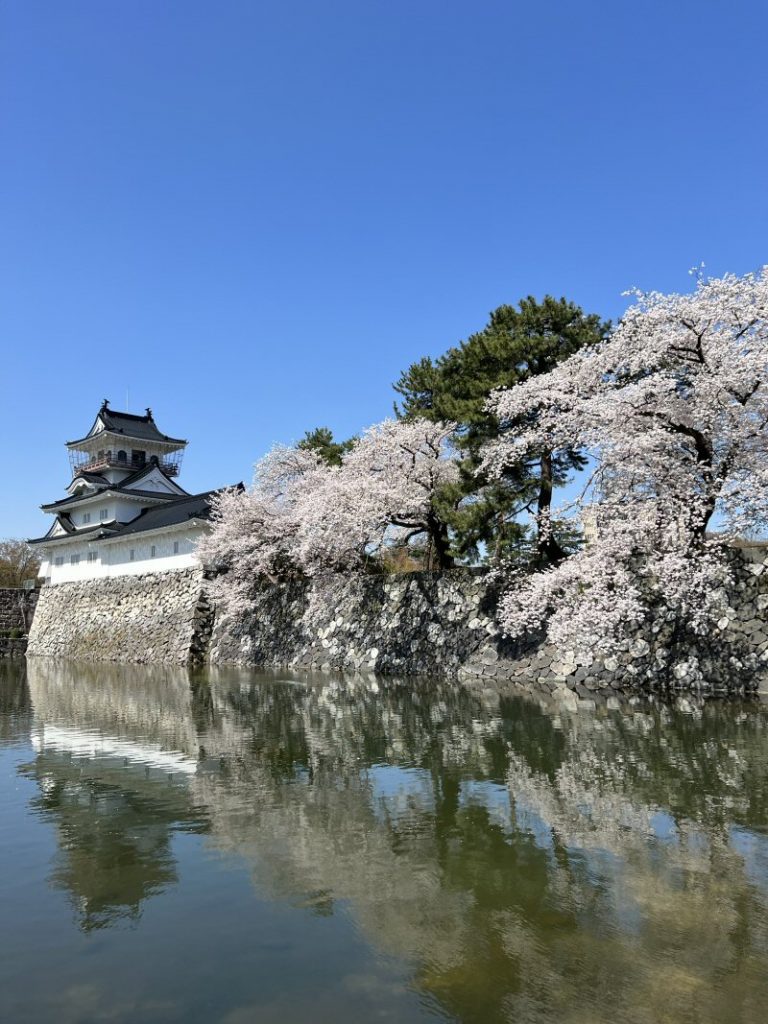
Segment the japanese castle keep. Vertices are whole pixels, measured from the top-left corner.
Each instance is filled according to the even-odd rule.
[[[29,541],[42,552],[41,576],[45,579],[30,633],[28,653],[32,655],[58,655],[96,660],[186,662],[202,656],[211,619],[202,566],[196,554],[196,543],[207,529],[215,490],[191,495],[177,483],[186,440],[161,433],[149,408],[144,415],[114,411],[104,400],[87,435],[67,443],[72,473],[66,496],[41,507],[55,518],[47,534]]]
[[[89,432],[81,439],[67,442],[72,473],[66,496],[41,507],[56,518],[46,536],[29,541],[42,551],[41,574],[49,584],[189,568],[196,565],[195,547],[209,517],[211,492],[191,495],[176,482],[187,441],[160,432],[149,408],[143,416],[110,410],[107,400],[102,405]]]

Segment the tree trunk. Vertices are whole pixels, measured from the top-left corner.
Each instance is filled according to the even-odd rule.
[[[432,571],[448,569],[455,567],[455,562],[450,553],[450,543],[447,526],[435,516],[430,514],[427,521],[427,526],[429,539],[427,568]]]
[[[499,511],[496,516],[497,520],[497,530],[495,548],[495,558],[497,563],[500,563],[503,551],[504,527],[505,525],[503,512]]]
[[[550,527],[543,535],[541,528],[542,518],[550,516],[553,491],[553,461],[551,452],[545,452],[540,459],[540,484],[537,508],[538,519],[536,544],[537,548],[537,561],[539,565],[554,564],[560,561],[565,557],[565,553],[555,538]]]

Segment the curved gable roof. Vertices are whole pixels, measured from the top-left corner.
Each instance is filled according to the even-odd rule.
[[[121,435],[128,439],[176,444],[182,447],[188,443],[185,439],[174,438],[159,431],[153,417],[151,409],[147,408],[144,416],[110,409],[106,399],[100,409],[89,432],[84,437],[77,440],[65,442],[68,447],[80,444],[99,433],[106,432]]]
[[[80,471],[75,474],[67,488],[68,493],[72,494],[74,488],[81,484],[93,486],[94,493],[101,489],[107,488],[111,485],[108,480],[100,474],[92,473],[85,471]]]
[[[119,489],[134,490],[136,489],[132,486],[137,483],[154,472],[158,473],[168,485],[171,493],[178,496],[185,496],[189,494],[178,484],[174,481],[164,472],[162,467],[159,462],[150,460],[142,467],[120,481],[118,487]],[[161,494],[164,492],[156,492]]]

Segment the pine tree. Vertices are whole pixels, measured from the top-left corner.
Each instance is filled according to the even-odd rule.
[[[490,391],[511,386],[549,370],[579,349],[597,343],[607,335],[610,325],[595,314],[585,314],[581,308],[567,300],[547,296],[539,303],[531,296],[520,301],[518,307],[504,304],[491,313],[488,325],[435,360],[424,358],[408,367],[393,387],[401,400],[395,411],[404,418],[422,417],[459,423],[455,442],[462,455],[460,481],[442,495],[443,513],[451,527],[456,556],[475,559],[483,552],[493,558],[531,554],[538,565],[560,561],[571,539],[548,529],[537,529],[531,546],[530,530],[520,519],[527,512],[538,523],[547,522],[554,488],[565,483],[571,473],[585,463],[577,451],[555,455],[545,450],[531,451],[528,461],[497,480],[488,480],[481,471],[481,450],[486,443],[515,431],[519,424],[500,421],[485,408]]]
[[[315,452],[325,463],[331,466],[340,466],[345,453],[351,449],[354,443],[354,438],[339,442],[334,441],[332,430],[327,427],[318,427],[311,431],[307,431],[304,436],[298,443],[297,447],[303,450]]]

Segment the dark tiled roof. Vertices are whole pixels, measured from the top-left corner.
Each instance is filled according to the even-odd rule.
[[[74,537],[86,536],[90,537],[97,536],[110,536],[120,529],[123,524],[118,523],[114,523],[108,526],[103,524],[99,524],[79,529],[74,528],[69,520],[63,522],[67,517],[62,516],[58,518],[67,533],[59,536],[51,537],[50,532],[42,537],[29,539],[26,543],[33,544],[38,544],[47,541],[54,541],[62,539],[71,539]],[[53,530],[56,524],[54,523],[50,530]]]
[[[109,494],[155,498],[163,501],[176,499],[179,495],[164,492],[145,490],[134,488],[126,488],[121,485],[109,485],[90,495],[75,494],[51,503],[39,506],[44,510],[52,510],[84,500],[90,497]]]
[[[120,537],[183,523],[191,519],[206,519],[210,516],[211,508],[211,500],[219,491],[215,490],[196,495],[192,495],[169,502],[157,507],[145,509],[133,520],[120,529],[119,533]]]
[[[88,471],[80,471],[75,474],[69,486],[76,481],[74,480],[82,479],[88,482],[107,487],[109,486],[109,481],[99,474],[87,472]]]
[[[101,418],[107,431],[123,435],[129,439],[168,442],[175,443],[179,445],[187,445],[187,440],[171,437],[160,432],[155,423],[150,408],[143,416],[110,409],[106,400],[98,412],[97,419]],[[67,442],[67,445],[76,445],[94,435],[94,427],[85,438]]]
[[[135,471],[122,479],[119,483],[112,483],[102,475],[85,471],[81,471],[75,474],[69,486],[71,487],[76,480],[82,479],[97,486],[101,490],[107,489],[114,490],[129,489],[127,485],[140,480],[154,470],[158,471],[171,485],[175,489],[171,492],[174,497],[189,494],[179,485],[172,481],[158,461],[150,460]],[[129,488],[133,493],[144,493],[137,489]],[[54,507],[57,503],[42,507]],[[163,492],[149,492],[157,493],[162,496]],[[69,499],[60,499],[64,501]]]
[[[74,535],[78,537],[82,535],[109,538],[131,536],[139,533],[184,523],[192,519],[208,519],[211,514],[211,500],[225,488],[218,488],[210,491],[178,498],[144,510],[134,519],[126,523],[116,522],[106,526],[97,526],[75,530]],[[52,538],[44,537],[28,541],[30,543],[38,543]],[[234,489],[243,490],[243,482],[234,485]]]
[[[174,496],[180,496],[188,494],[181,486],[172,481],[168,475],[164,472],[161,464],[157,461],[149,460],[146,464],[120,481],[119,485],[115,485],[122,489],[126,489],[127,485],[135,482],[147,475],[153,470],[160,472],[166,480],[181,493],[177,495],[174,490]]]

